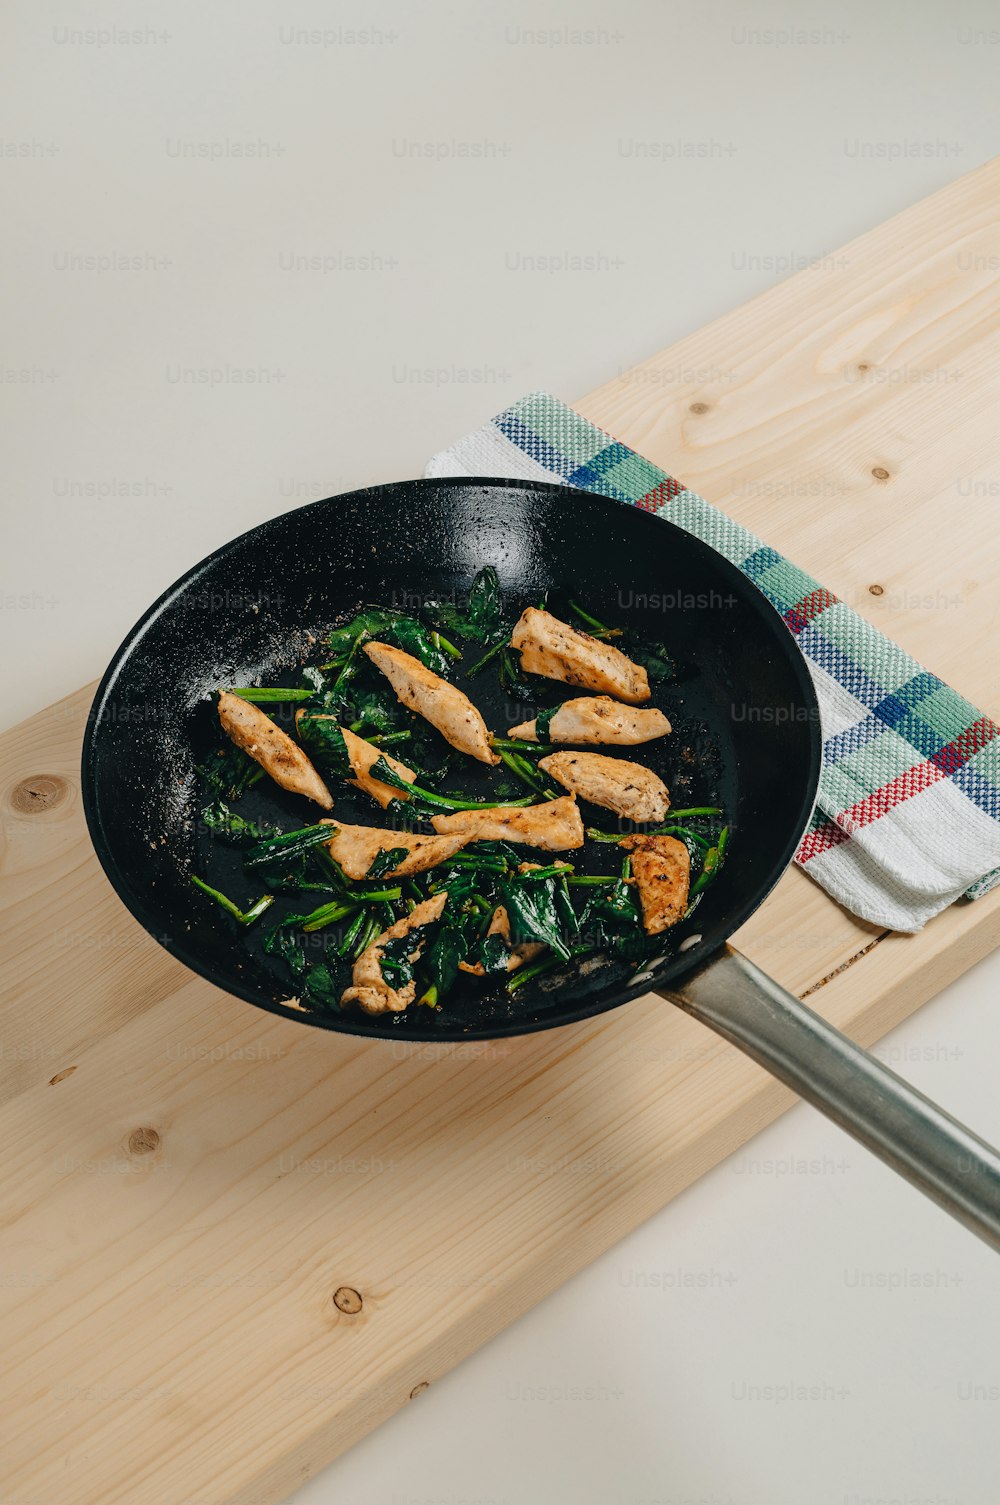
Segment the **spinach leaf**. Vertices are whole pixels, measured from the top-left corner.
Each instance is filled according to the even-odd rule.
[[[507,944],[501,935],[496,934],[483,938],[479,946],[477,958],[482,965],[487,976],[506,972],[510,952]]]
[[[354,713],[353,720],[373,729],[376,733],[385,734],[397,727],[404,711],[398,701],[389,699],[384,691],[358,689],[352,693],[351,702]]]
[[[344,779],[354,778],[354,772],[343,731],[337,721],[325,715],[311,714],[307,712],[298,719],[298,730],[303,745],[321,765],[324,771]]]
[[[570,897],[567,884],[566,875],[556,880],[554,898],[556,911],[564,931],[573,934],[579,932],[579,920]]]
[[[384,638],[418,659],[428,668],[440,676],[446,677],[450,666],[450,658],[435,642],[431,633],[416,619],[402,614],[396,614],[384,631]]]
[[[624,653],[635,662],[644,667],[651,682],[656,683],[674,679],[678,673],[677,661],[662,642],[657,642],[646,639],[631,631],[626,631],[619,645]]]
[[[458,965],[468,954],[467,942],[461,927],[442,924],[426,957],[426,966],[430,979],[430,988],[434,990],[434,1002],[439,1001],[451,988],[458,974]]]
[[[394,867],[405,859],[409,850],[405,847],[395,847],[390,849],[384,849],[376,853],[365,875],[366,879],[381,878],[391,871]]]
[[[550,739],[550,729],[552,720],[561,707],[562,702],[554,706],[544,709],[537,714],[535,720],[535,735],[538,743],[547,743]]]
[[[428,601],[426,610],[437,624],[455,632],[475,643],[485,645],[493,639],[501,629],[501,611],[496,570],[491,566],[485,566],[475,576],[464,607],[448,602]]]
[[[410,933],[388,940],[380,950],[379,963],[383,978],[394,990],[400,990],[413,981],[414,973],[413,963],[410,956],[418,944],[419,934]]]
[[[388,608],[370,607],[359,612],[351,622],[329,633],[328,642],[336,658],[346,655],[347,659],[341,673],[357,664],[357,649],[363,642],[376,640],[387,641],[413,655],[435,673],[444,676],[449,668],[449,656],[434,641],[431,632],[413,616]]]
[[[331,964],[331,960],[324,960],[316,963],[308,969],[304,976],[300,994],[301,1001],[314,1009],[335,1009],[339,1011],[341,1007],[340,998],[346,983],[346,977],[343,969]]]
[[[485,643],[499,631],[501,618],[497,571],[491,566],[485,566],[477,574],[470,589],[468,600],[468,628],[466,634],[475,641]]]
[[[555,901],[555,884],[553,879],[530,883],[514,879],[500,884],[501,898],[509,917],[512,943],[537,940],[544,942],[563,960],[568,959],[570,951],[564,939]]]
[[[328,633],[327,642],[334,656],[340,657],[350,654],[363,639],[377,639],[393,614],[389,609],[378,607],[371,607],[360,610],[350,622]]]
[[[306,955],[300,939],[291,926],[298,917],[293,917],[272,927],[264,934],[263,947],[266,954],[279,956],[284,960],[295,979],[300,979],[306,971]]]
[[[620,878],[613,888],[599,889],[591,902],[594,912],[606,915],[631,926],[639,926],[641,922],[641,915],[631,886]]]
[[[243,845],[266,840],[278,834],[278,828],[269,824],[256,824],[235,813],[219,798],[202,808],[201,817],[205,826],[216,838],[230,844]]]
[[[238,800],[248,787],[262,777],[264,772],[248,754],[228,740],[223,747],[218,748],[207,757],[205,763],[197,766],[195,771],[225,800]]]

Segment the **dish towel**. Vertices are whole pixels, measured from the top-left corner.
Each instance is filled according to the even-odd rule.
[[[861,918],[888,929],[913,933],[958,897],[978,898],[1000,883],[1000,728],[821,585],[728,516],[548,393],[535,391],[430,461],[425,474],[432,477],[463,475],[560,482],[662,515],[714,547],[752,579],[783,616],[808,662],[819,700],[824,747],[817,806],[794,860],[838,901]]]

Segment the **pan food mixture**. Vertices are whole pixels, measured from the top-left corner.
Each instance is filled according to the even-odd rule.
[[[293,670],[294,684],[227,688],[217,693],[218,722],[225,737],[198,769],[203,794],[202,829],[240,859],[239,882],[261,896],[239,903],[198,875],[190,881],[242,927],[262,926],[264,951],[287,969],[293,1006],[308,1011],[351,1009],[396,1016],[411,1007],[447,1008],[449,994],[463,974],[473,986],[499,979],[510,993],[580,958],[616,957],[638,968],[671,948],[670,930],[691,915],[725,857],[728,829],[717,804],[673,809],[667,784],[650,764],[672,725],[653,695],[677,676],[665,647],[596,620],[571,598],[528,604],[512,628],[504,621],[496,571],[486,566],[461,603],[429,601],[415,615],[387,607],[366,607],[323,639],[320,663]],[[239,803],[253,786],[280,788],[316,806],[316,820],[293,830],[239,813]],[[503,697],[526,713],[502,735],[489,728],[473,697],[487,676],[497,676]]]

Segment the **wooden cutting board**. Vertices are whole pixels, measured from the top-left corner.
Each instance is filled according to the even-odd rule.
[[[782,1112],[791,1095],[684,1015],[651,997],[585,1025],[493,1044],[426,1046],[328,1036],[255,1012],[186,972],[139,929],[112,893],[91,853],[81,810],[77,759],[90,689],[59,703],[1,739],[3,984],[0,1231],[2,1498],[41,1505],[271,1505]],[[579,410],[684,479],[777,546],[987,710],[999,712],[994,625],[1000,593],[1000,284],[1000,166],[988,165],[578,403]],[[917,937],[887,935],[846,915],[802,874],[792,871],[738,939],[750,956],[860,1040],[871,1043],[1000,941],[1000,895],[949,910]]]

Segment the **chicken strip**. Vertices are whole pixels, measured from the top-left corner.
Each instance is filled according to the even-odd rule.
[[[415,657],[393,646],[378,642],[369,642],[363,650],[372,662],[388,679],[401,703],[429,721],[454,748],[484,763],[497,764],[500,760],[491,745],[490,733],[479,711],[463,692],[431,671]]]
[[[635,822],[663,822],[670,803],[667,787],[651,769],[634,762],[594,753],[561,751],[540,759],[538,766],[564,787],[590,802]]]
[[[258,763],[283,788],[311,799],[327,810],[333,809],[333,799],[319,774],[303,750],[293,739],[256,705],[227,691],[220,691],[218,702],[219,721],[230,739]]]
[[[506,970],[511,973],[546,949],[544,943],[533,941],[525,942],[511,946],[511,931],[508,913],[504,905],[499,905],[494,912],[486,933],[486,939],[498,935],[503,939],[510,949],[506,964]],[[481,977],[486,975],[485,968],[481,962],[471,963],[461,960],[458,965],[460,971]],[[522,868],[538,867],[538,864],[523,864]]]
[[[427,870],[451,858],[469,839],[461,833],[432,836],[336,822],[326,822],[335,828],[335,833],[326,844],[330,854],[351,880],[365,878],[378,852],[404,848],[407,855],[383,877],[403,877]]]
[[[651,694],[646,670],[632,661],[618,649],[560,620],[544,610],[529,606],[522,614],[512,633],[512,646],[521,651],[521,666],[524,671],[591,690],[608,693],[634,705],[649,700]]]
[[[368,1013],[401,1012],[415,1000],[417,982],[413,978],[397,990],[382,975],[381,962],[387,943],[414,934],[414,945],[407,955],[413,963],[423,950],[423,936],[418,932],[440,918],[447,900],[447,892],[443,891],[417,905],[410,914],[397,921],[376,938],[360,955],[352,969],[352,985],[342,993],[341,1003],[356,1002]]]
[[[624,838],[620,845],[631,853],[631,868],[640,896],[645,931],[651,935],[662,933],[682,919],[687,909],[690,879],[690,856],[685,843],[671,836],[635,834]]]
[[[579,697],[562,703],[548,724],[547,739],[555,743],[638,745],[671,732],[670,722],[660,710],[653,708],[632,708],[623,706],[607,696]],[[508,737],[539,741],[533,720],[508,729]]]
[[[584,844],[584,827],[574,795],[570,795],[526,807],[501,807],[462,811],[430,818],[434,830],[442,834],[461,834],[464,841],[499,840],[525,844],[544,850],[556,852],[578,848]]]
[[[401,777],[412,783],[415,776],[414,771],[400,761],[344,727],[340,727],[352,769],[356,777],[346,782],[372,796],[384,809],[394,799],[405,801],[410,798],[408,791],[397,789],[370,775],[371,768],[380,756]],[[336,722],[336,717],[322,714],[316,715],[300,709],[296,715],[296,723],[302,735],[303,722]]]

